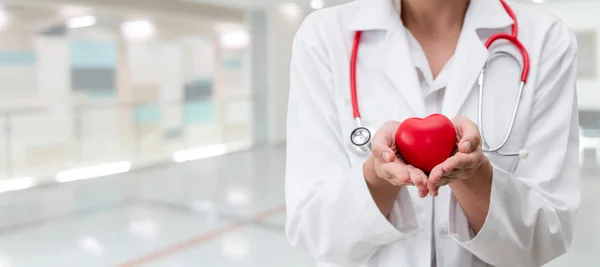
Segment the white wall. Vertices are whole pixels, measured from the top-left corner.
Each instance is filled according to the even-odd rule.
[[[283,13],[277,9],[268,10],[268,70],[269,76],[268,80],[269,92],[269,141],[272,143],[284,142],[286,138],[286,130],[287,109],[289,86],[289,70],[292,46],[293,39],[306,14],[300,14],[296,17],[291,17]]]
[[[71,100],[70,88],[69,55],[67,41],[63,38],[40,36],[34,38],[28,37],[34,44],[36,59],[35,72],[25,77],[21,76],[17,78],[23,81],[28,81],[30,88],[17,88],[32,92],[26,95],[18,94],[7,94],[3,97],[6,102],[3,106],[10,109],[22,110],[23,112],[14,114],[12,119],[13,143],[16,158],[26,157],[26,151],[32,146],[53,146],[66,143],[73,139],[72,130],[72,113],[68,105]],[[39,107],[47,109],[36,112],[26,110]],[[5,93],[11,92],[9,88],[3,88]],[[43,135],[38,133],[44,131]]]
[[[37,66],[37,89],[39,93],[39,97],[51,103],[71,103],[71,80],[69,50],[68,41],[62,37],[52,37],[38,36],[35,38],[36,52],[38,57]]]
[[[2,85],[0,88],[0,108],[12,109],[13,108],[21,108],[24,104],[25,106],[37,104],[31,98],[36,97],[38,93],[35,76],[38,71],[39,67],[36,62],[39,62],[42,55],[38,55],[34,62],[24,62],[18,63],[4,62],[0,63],[0,82]],[[34,41],[31,37],[31,32],[21,28],[11,29],[4,32],[0,32],[0,49],[3,53],[24,52],[36,52],[37,47]]]
[[[597,70],[598,72],[595,79],[582,79],[578,81],[579,101],[580,109],[588,109],[600,110],[600,19],[599,15],[600,7],[600,1],[570,1],[552,2],[546,4],[536,6],[539,8],[555,15],[559,17],[569,25],[573,31],[582,30],[595,30],[597,33],[597,59],[598,65]]]

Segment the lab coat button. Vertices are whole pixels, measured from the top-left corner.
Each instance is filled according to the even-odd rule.
[[[441,235],[448,235],[449,231],[448,232],[448,227],[449,227],[447,223],[445,223],[441,225],[440,232]]]

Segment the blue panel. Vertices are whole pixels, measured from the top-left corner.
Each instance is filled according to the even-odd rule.
[[[211,77],[201,77],[196,79],[193,81],[189,83],[193,84],[191,83],[201,86],[212,86],[213,82],[213,78]]]
[[[36,56],[34,52],[30,51],[0,51],[0,65],[32,65],[36,63]]]
[[[212,79],[197,79],[192,81],[185,84],[184,87],[184,96],[186,101],[198,101],[211,99],[213,94],[213,88]]]
[[[211,123],[215,121],[214,103],[210,100],[203,100],[205,101],[186,102],[184,107],[185,119],[185,124],[202,124]]]
[[[242,64],[242,59],[240,58],[231,58],[227,59],[224,59],[223,62],[223,67],[230,69],[237,69],[241,68]]]
[[[93,67],[106,67],[113,68],[117,65],[118,53],[118,47],[114,42],[89,40],[70,40],[69,44],[70,50],[70,54],[71,66],[84,68]]]
[[[96,90],[113,91],[116,86],[115,78],[116,74],[114,68],[103,68],[99,67],[93,68],[90,67],[86,68],[73,68],[71,71],[71,85],[74,90]]]
[[[163,139],[166,140],[176,140],[182,138],[184,135],[184,130],[181,128],[172,128],[174,129],[169,129],[164,131],[163,134]]]
[[[155,123],[159,122],[160,118],[160,110],[158,106],[149,104],[147,105],[142,105],[135,107],[134,112],[134,120],[136,124],[148,124]]]
[[[113,89],[92,90],[87,89],[89,90],[85,90],[88,97],[91,98],[95,99],[102,98],[116,98],[116,91]]]
[[[43,35],[57,37],[62,37],[66,36],[67,32],[67,27],[63,24],[57,24],[55,25],[50,25],[50,26],[39,29],[38,32],[39,35]]]

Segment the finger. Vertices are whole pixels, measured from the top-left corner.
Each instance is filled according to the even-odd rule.
[[[389,163],[381,164],[377,167],[379,168],[378,175],[389,182],[394,185],[399,186],[405,185],[410,183],[410,175],[407,169],[403,166],[396,163],[393,162]]]
[[[453,119],[453,122],[460,140],[459,139],[458,146],[459,152],[465,153],[469,153],[473,151],[477,148],[481,146],[481,138],[479,130],[477,126],[474,122],[467,118],[462,116],[458,116]]]
[[[378,160],[384,163],[393,162],[395,159],[394,151],[391,148],[391,147],[379,144],[372,144],[372,149],[373,147],[372,153],[373,157]]]
[[[395,143],[395,135],[400,124],[399,122],[393,121],[389,121],[385,123],[384,123],[375,134],[373,138],[372,144],[373,146],[377,145],[381,145],[387,147],[392,147]]]
[[[428,190],[418,189],[418,193],[420,198],[425,198],[428,194]]]
[[[430,195],[434,197],[438,195],[439,190],[438,190],[440,186],[447,185],[443,183],[445,183],[449,175],[454,175],[453,173],[458,167],[460,163],[460,157],[453,156],[441,164],[435,167],[431,172],[429,176],[427,187],[430,192]]]
[[[391,184],[397,186],[402,186],[403,184],[395,178],[391,171],[389,170],[389,166],[385,166],[385,164],[377,164],[375,169],[378,177],[379,177],[385,180]]]
[[[428,181],[428,186],[427,186],[430,191],[434,189],[436,185],[440,180],[442,178],[443,172],[443,171],[440,165],[439,165],[435,167],[434,168],[429,174]]]
[[[453,156],[447,159],[442,163],[435,167],[430,173],[427,186],[430,191],[434,190],[438,185],[441,179],[445,176],[457,169],[464,169],[469,168],[473,166],[477,160],[478,156],[477,154],[470,154],[458,153]]]
[[[394,161],[395,157],[394,152],[392,148],[395,143],[395,134],[399,125],[399,122],[390,121],[383,124],[375,134],[372,141],[372,154],[375,158],[380,160],[382,162],[390,162]]]
[[[442,174],[447,173],[455,169],[462,167],[462,164],[464,164],[465,158],[464,156],[468,154],[458,153],[457,154],[447,159],[442,163],[439,165],[441,170]]]
[[[404,159],[400,153],[398,153],[397,155],[396,153],[395,160],[394,158],[395,162],[396,162],[404,166],[407,165],[408,165],[405,161]]]
[[[428,194],[433,197],[436,197],[439,193],[439,188],[442,186],[438,186],[434,187],[432,190],[428,190]]]
[[[451,172],[453,170],[457,169],[461,170],[470,169],[476,166],[480,160],[481,155],[477,154],[470,154],[458,153],[441,164],[442,170],[445,173]]]
[[[440,181],[435,187],[432,191],[431,193],[433,197],[437,197],[439,194],[439,192],[440,188],[441,188],[448,185],[449,184],[454,180],[449,178],[443,177],[442,177]]]
[[[440,181],[439,183],[438,181],[437,188],[439,188],[448,185],[457,179],[456,177],[446,176],[448,177],[443,177]]]
[[[438,188],[439,190],[439,188],[447,185],[451,183],[450,182],[454,179],[452,178],[447,178],[445,177],[441,179],[437,184],[436,188]]]
[[[429,181],[428,182],[427,188],[428,194],[429,194],[433,196],[433,195],[432,191],[433,193],[438,187],[436,184]]]
[[[424,190],[427,188],[427,183],[426,185],[427,177],[423,171],[411,165],[405,165],[406,169],[408,170],[410,175],[410,179],[414,185],[418,187],[419,189]]]

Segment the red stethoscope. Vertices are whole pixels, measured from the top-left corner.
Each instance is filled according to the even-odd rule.
[[[483,151],[497,154],[501,156],[518,156],[525,159],[528,155],[528,151],[524,149],[517,152],[509,153],[499,152],[507,144],[514,126],[524,87],[528,79],[530,68],[529,54],[518,38],[518,22],[514,12],[504,0],[499,0],[508,14],[514,22],[512,26],[512,30],[510,35],[505,33],[498,33],[492,36],[485,42],[485,46],[488,50],[495,41],[500,40],[507,40],[519,49],[523,62],[521,80],[515,105],[513,110],[511,122],[502,142],[498,145],[493,147],[489,146],[484,137],[482,122],[482,109],[484,82],[485,71],[489,62],[489,58],[481,72],[478,79],[479,89],[478,121],[483,145]],[[358,103],[356,81],[356,71],[358,52],[362,32],[358,30],[355,34],[350,63],[350,89],[353,112],[353,116],[356,122],[357,126],[352,132],[350,138],[355,153],[360,154],[369,153],[371,150],[371,143],[372,135],[371,131],[362,125]],[[518,61],[516,58],[507,52],[497,52],[504,54]]]

